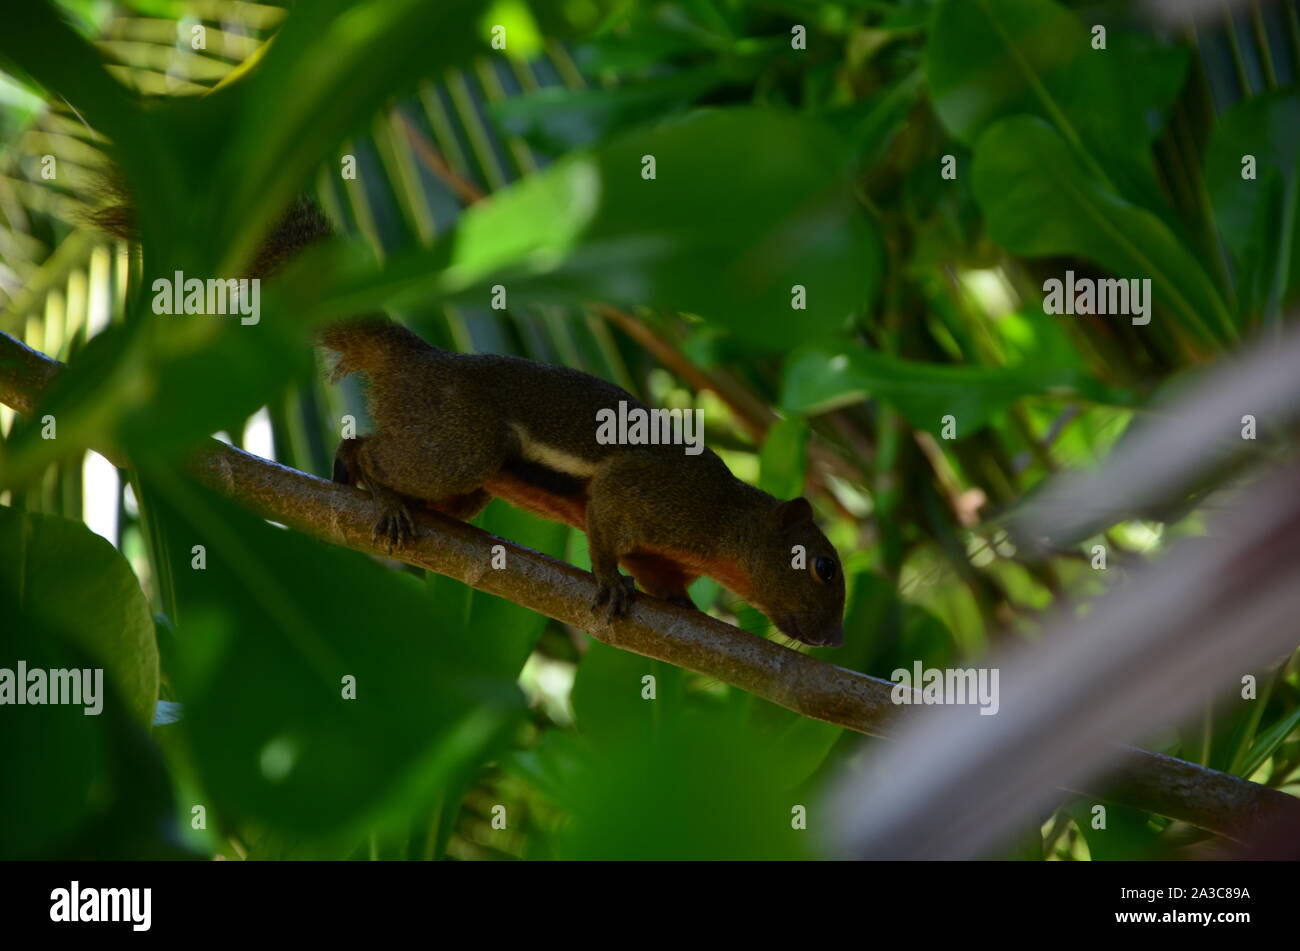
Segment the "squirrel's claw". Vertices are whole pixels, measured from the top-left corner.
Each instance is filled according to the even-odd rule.
[[[377,545],[382,544],[391,555],[395,548],[403,546],[414,538],[414,526],[409,514],[403,506],[397,506],[383,512],[375,524],[372,534],[372,541]]]
[[[635,593],[635,581],[630,577],[619,574],[613,581],[600,581],[595,599],[593,603],[593,611],[607,605],[605,613],[611,619],[623,616],[627,613]]]

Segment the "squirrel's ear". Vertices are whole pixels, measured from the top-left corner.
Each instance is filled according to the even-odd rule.
[[[775,510],[775,514],[780,524],[784,527],[792,527],[796,525],[813,522],[813,510],[807,499],[802,496],[779,504]]]

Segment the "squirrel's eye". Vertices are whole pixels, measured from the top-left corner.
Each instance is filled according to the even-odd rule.
[[[816,559],[814,565],[815,571],[820,580],[826,583],[830,583],[835,578],[836,572],[836,564],[833,559],[826,557],[821,557]]]

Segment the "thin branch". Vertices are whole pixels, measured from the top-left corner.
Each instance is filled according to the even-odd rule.
[[[909,715],[891,701],[893,684],[788,649],[695,611],[689,611],[643,595],[636,599],[627,617],[612,622],[590,610],[597,589],[593,575],[468,525],[433,513],[419,513],[416,539],[393,554],[398,559],[450,577],[585,631],[612,646],[689,669],[747,691],[800,714],[874,736],[888,736],[897,731],[897,717]],[[366,553],[387,554],[372,541],[373,511],[367,494],[275,463],[212,440],[191,455],[184,466],[197,480],[257,514],[324,541]],[[1300,814],[1300,799],[1231,775],[1139,749],[1125,746],[1108,781],[1087,793],[1189,823],[1232,838],[1244,838],[1263,825]],[[41,393],[63,366],[0,332],[0,401],[27,415],[35,412]],[[510,571],[489,570],[493,545],[505,545]]]
[[[476,184],[455,172],[441,154],[399,109],[395,114],[410,143],[425,166],[446,185],[468,206],[485,198],[485,192]]]
[[[589,307],[618,327],[648,352],[661,364],[698,391],[710,390],[723,401],[754,440],[761,443],[769,427],[776,421],[777,417],[766,405],[741,388],[733,385],[717,374],[711,374],[697,367],[675,347],[633,315],[622,309],[603,303],[595,302]]]

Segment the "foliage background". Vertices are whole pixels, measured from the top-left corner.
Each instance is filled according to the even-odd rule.
[[[1161,31],[1128,4],[1031,0],[475,3],[70,2],[18,11],[0,45],[0,328],[72,365],[50,402],[59,439],[0,408],[0,646],[4,666],[103,663],[115,693],[104,718],[56,708],[5,708],[2,809],[4,857],[773,858],[814,854],[790,809],[815,806],[821,786],[874,742],[787,712],[730,687],[614,649],[498,598],[282,531],[205,494],[175,473],[179,453],[213,431],[288,465],[327,476],[340,415],[364,413],[356,386],[326,387],[308,343],[315,322],[380,306],[440,346],[562,363],[613,380],[652,404],[704,408],[710,441],[737,474],[783,497],[807,491],[846,562],[850,591],[845,648],[816,652],[842,665],[886,678],[894,667],[967,665],[1008,639],[1035,637],[1049,608],[1071,598],[1083,609],[1176,539],[1201,534],[1208,493],[1173,499],[1045,561],[1018,553],[1000,523],[1053,473],[1100,463],[1149,403],[1254,335],[1276,333],[1296,295],[1300,29],[1294,2],[1258,5],[1194,29]],[[145,318],[156,275],[235,273],[290,197],[311,190],[347,238],[298,262],[265,293],[258,326]],[[1300,790],[1300,673],[1294,653],[1261,674],[1261,701],[1216,700],[1198,722],[1151,737],[1152,748],[1293,791]],[[1057,859],[1192,856],[1207,843],[1197,830],[1115,805],[1109,832],[1091,830],[1083,802],[1025,818],[1021,856]],[[1042,314],[1041,282],[1065,272],[1152,277],[1156,309],[1151,323]],[[486,529],[587,568],[584,536],[494,503],[479,520]],[[139,201],[140,256],[90,229],[107,153]],[[766,620],[706,579],[692,591],[698,604],[762,636]],[[122,446],[139,468],[115,473],[89,446]],[[486,45],[490,24],[507,26],[507,54]],[[653,191],[638,176],[644,153],[659,159]],[[339,703],[341,675],[358,677],[358,700]],[[509,287],[507,311],[486,305],[494,283]],[[1244,152],[1259,156],[1259,180],[1240,179]],[[790,311],[793,283],[809,287],[808,310]],[[791,49],[791,24],[807,27],[807,50]],[[941,416],[952,413],[959,439],[940,439]],[[1091,48],[1091,25],[1107,26],[1107,49]],[[1090,564],[1095,543],[1110,553],[1105,573]],[[657,677],[657,700],[640,698],[644,675]],[[206,27],[207,50],[190,49],[194,25]],[[207,569],[190,568],[196,543],[207,547]],[[340,177],[342,157],[356,157],[357,179]],[[956,180],[939,176],[944,155],[956,158]]]

